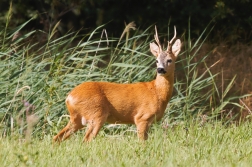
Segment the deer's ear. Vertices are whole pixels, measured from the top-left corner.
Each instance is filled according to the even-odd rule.
[[[159,52],[159,48],[156,44],[152,42],[151,44],[150,42],[150,50],[153,55],[157,57],[158,57]]]
[[[172,49],[172,53],[173,53],[176,58],[179,53],[181,49],[181,45],[182,45],[180,40],[178,38],[174,44],[173,43]]]

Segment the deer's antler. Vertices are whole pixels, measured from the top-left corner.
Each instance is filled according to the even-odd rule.
[[[173,41],[176,37],[176,26],[174,26],[174,36],[169,42],[168,40],[168,44],[167,51],[169,52],[170,51],[171,53],[171,45]]]
[[[162,49],[159,39],[156,26],[155,27],[155,33],[154,38],[157,43],[159,48],[159,52],[162,52]]]

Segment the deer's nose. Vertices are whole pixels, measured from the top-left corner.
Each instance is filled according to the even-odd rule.
[[[157,72],[160,74],[165,74],[167,72],[163,69],[165,68],[157,68]]]

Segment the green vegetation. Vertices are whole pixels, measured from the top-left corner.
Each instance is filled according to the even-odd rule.
[[[61,36],[70,31],[76,31],[81,29],[86,33],[101,25],[106,24],[106,29],[114,36],[119,37],[123,28],[124,22],[128,23],[134,21],[140,30],[144,30],[152,24],[156,24],[161,32],[167,32],[167,25],[171,26],[176,25],[180,35],[187,29],[187,21],[189,17],[191,17],[192,27],[192,37],[197,38],[211,19],[214,22],[216,27],[213,31],[210,38],[213,43],[225,40],[232,44],[251,42],[251,31],[252,19],[251,12],[252,4],[251,0],[232,1],[228,0],[214,0],[208,1],[196,0],[192,1],[170,0],[163,1],[159,0],[146,0],[142,1],[124,0],[52,0],[38,0],[34,1],[24,0],[20,1],[12,0],[13,12],[12,11],[13,18],[10,25],[13,28],[29,19],[33,17],[35,18],[30,24],[26,26],[24,30],[39,29],[46,32],[57,24],[57,22],[61,21],[57,28]],[[10,0],[0,0],[0,30],[5,26],[5,17],[8,12],[8,7],[10,3]]]
[[[26,41],[35,31],[29,33],[19,37],[16,35],[19,29],[23,27],[26,23],[19,27],[12,33],[4,32],[1,51],[1,60],[0,65],[1,69],[0,78],[1,78],[0,107],[1,133],[5,136],[14,133],[19,133],[24,134],[24,129],[28,129],[34,126],[34,135],[55,134],[62,125],[67,121],[66,112],[64,101],[67,94],[73,87],[85,81],[104,81],[124,83],[129,82],[149,81],[153,79],[155,74],[155,67],[153,66],[154,58],[149,52],[149,43],[152,39],[149,30],[150,28],[143,32],[136,31],[134,35],[129,36],[130,29],[134,28],[134,24],[129,24],[126,28],[120,40],[107,38],[105,29],[100,33],[101,26],[89,34],[83,36],[76,33],[69,33],[59,38],[52,37],[56,32],[56,26],[48,35],[48,41],[43,45]],[[192,61],[200,48],[207,37],[205,30],[196,42],[192,45],[189,35],[187,44],[184,51],[179,57],[178,66],[178,70],[183,73],[184,80],[178,80],[175,85],[176,95],[174,95],[170,102],[169,111],[165,116],[164,122],[173,122],[206,115],[211,119],[217,118],[226,105],[230,104],[239,105],[231,100],[239,97],[226,97],[233,83],[233,79],[223,92],[219,92],[215,82],[215,76],[219,74],[212,74],[208,66],[203,74],[198,74],[197,69],[197,65],[204,62],[208,55],[196,63]],[[96,39],[97,34],[102,34],[100,38]],[[79,43],[72,44],[78,39]]]
[[[109,135],[102,131],[95,140],[89,143],[82,143],[83,133],[73,135],[71,139],[64,142],[59,145],[52,144],[51,140],[51,136],[45,136],[43,140],[36,139],[29,143],[25,143],[21,140],[7,138],[1,139],[0,145],[1,149],[0,156],[0,162],[2,166],[102,166],[132,166],[136,167],[147,166],[158,166],[162,167],[171,166],[241,166],[251,166],[252,156],[251,148],[252,140],[251,126],[249,122],[239,126],[232,126],[226,127],[221,125],[220,122],[207,123],[203,126],[199,126],[193,122],[186,130],[182,124],[166,129],[161,128],[157,125],[153,127],[150,133],[150,138],[145,142],[138,141],[135,133],[127,134],[118,133]]]

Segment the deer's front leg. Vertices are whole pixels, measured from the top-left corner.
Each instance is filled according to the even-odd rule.
[[[137,128],[138,138],[141,140],[147,140],[148,138],[148,131],[151,124],[151,121],[149,120],[136,120],[136,124]]]

